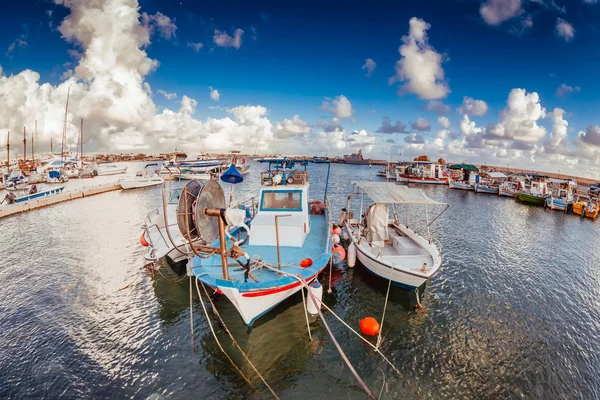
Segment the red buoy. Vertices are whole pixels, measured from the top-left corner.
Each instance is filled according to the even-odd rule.
[[[334,234],[341,235],[341,230],[339,226],[337,226],[333,228],[332,233]]]
[[[139,241],[142,246],[147,247],[149,245],[144,236],[144,234],[142,234]]]
[[[334,261],[337,262],[341,262],[345,260],[346,254],[345,249],[341,246],[337,244],[333,246],[332,251],[332,256],[335,256]]]
[[[360,328],[362,332],[363,333],[367,335],[373,336],[378,334],[380,330],[380,326],[376,319],[372,317],[368,317],[361,320],[360,321]]]

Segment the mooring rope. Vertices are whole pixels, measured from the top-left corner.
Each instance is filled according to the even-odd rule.
[[[239,368],[234,362],[228,354],[223,348],[215,332],[211,322],[207,311],[201,296],[198,285],[198,281],[196,278],[196,286],[201,304],[209,325],[210,329],[215,340],[218,346],[227,358],[231,364],[240,374],[245,381],[254,389],[256,389],[251,382]]]
[[[203,282],[201,282],[204,291],[211,305],[213,311],[225,329],[225,331],[228,335],[234,344],[244,357],[249,364],[265,385],[270,391],[275,398],[279,400],[278,396],[257,369],[247,356],[235,339],[227,327],[220,315],[209,295]],[[196,286],[199,296],[200,294],[198,283],[199,279],[196,279]],[[207,317],[208,320],[208,314]]]
[[[394,269],[392,265],[392,270],[390,274],[386,296],[381,321],[380,327],[376,343],[376,348],[379,348],[382,342],[382,337],[381,335],[383,330],[383,326],[385,318],[386,312],[389,296],[391,285],[392,280],[392,276]]]
[[[311,343],[313,339],[312,338],[308,316],[307,305],[305,298],[304,292],[302,287],[301,291],[302,293],[304,311],[306,320],[308,334],[309,336],[309,341],[311,341]]]

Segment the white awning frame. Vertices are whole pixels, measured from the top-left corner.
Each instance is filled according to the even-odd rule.
[[[359,181],[351,181],[351,183],[364,191],[375,203],[396,204],[409,204],[432,205],[448,205],[447,203],[439,202],[432,199],[425,195],[421,189],[411,188],[399,185],[395,183],[387,182]]]

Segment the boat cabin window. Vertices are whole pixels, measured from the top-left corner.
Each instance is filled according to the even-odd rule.
[[[264,190],[262,194],[261,205],[261,211],[279,211],[283,210],[290,211],[301,211],[302,194],[300,190],[286,191],[276,191]]]
[[[173,190],[168,202],[170,204],[178,204],[183,188],[180,188]]]

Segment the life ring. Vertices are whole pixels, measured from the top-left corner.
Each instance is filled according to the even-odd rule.
[[[293,176],[292,178],[291,176],[286,179],[287,184],[291,184],[290,185],[294,183],[294,181]]]

